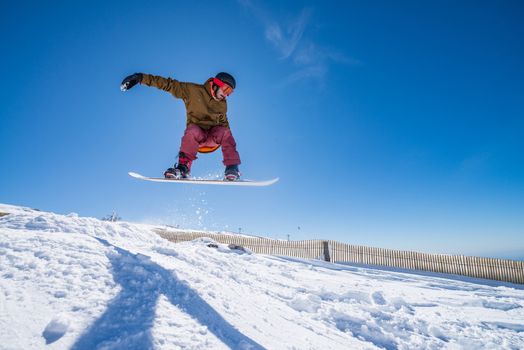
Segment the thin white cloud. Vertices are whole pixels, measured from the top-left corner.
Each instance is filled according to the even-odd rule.
[[[265,33],[266,35],[266,39],[271,42],[276,49],[280,52],[282,60],[288,58],[293,54],[301,40],[311,11],[304,9],[298,17],[289,24],[285,26],[285,30],[282,30],[282,26],[276,22],[266,25]]]
[[[293,60],[296,64],[301,65],[314,65],[320,62],[326,63],[331,61],[343,64],[354,65],[360,64],[360,61],[346,56],[343,54],[332,49],[322,47],[308,40],[304,40],[300,47],[295,52],[293,56]]]
[[[301,69],[290,75],[284,80],[282,85],[285,85],[300,81],[315,79],[320,80],[325,77],[326,71],[327,69],[325,65],[320,64],[316,65],[311,65]]]
[[[312,14],[312,10],[307,8],[302,9],[297,16],[294,16],[292,20],[278,22],[259,5],[252,0],[236,0],[243,6],[253,14],[264,27],[265,38],[275,49],[278,54],[280,60],[289,60],[293,62],[297,70],[285,79],[284,83],[289,83],[311,79],[323,79],[328,71],[329,64],[333,62],[352,65],[361,63],[359,61],[348,57],[342,53],[330,48],[326,48],[314,42],[311,38],[307,37],[307,28],[311,21]]]

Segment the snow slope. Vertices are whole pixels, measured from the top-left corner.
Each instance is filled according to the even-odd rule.
[[[207,247],[207,239],[177,244],[163,240],[151,232],[152,226],[121,222],[111,223],[72,214],[65,216],[1,204],[0,211],[11,213],[0,218],[0,349],[263,349],[521,349],[524,345],[524,292],[521,286],[468,279],[454,279],[262,255],[232,250],[220,244],[218,249]]]

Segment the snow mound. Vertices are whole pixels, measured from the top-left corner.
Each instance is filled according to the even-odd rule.
[[[519,348],[524,342],[524,294],[522,286],[468,279],[456,280],[305,260],[254,254],[239,247],[231,247],[206,239],[176,244],[163,240],[153,232],[154,226],[121,222],[113,223],[71,214],[61,215],[0,204],[0,225],[0,345],[4,349],[37,348],[62,349],[229,349],[432,349],[453,348],[480,349]]]
[[[70,324],[69,319],[64,315],[58,315],[52,319],[50,323],[46,327],[42,335],[45,339],[47,344],[53,343],[59,339],[68,331]]]

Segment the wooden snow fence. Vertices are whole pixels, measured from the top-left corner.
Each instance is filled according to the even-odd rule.
[[[467,276],[515,283],[524,284],[524,261],[457,255],[433,254],[353,245],[342,243],[335,241],[328,241],[332,258],[331,262],[346,262],[369,265],[375,265],[406,269],[427,271]]]
[[[315,240],[289,241],[236,235],[195,232],[170,231],[163,229],[159,229],[155,232],[166,239],[175,243],[192,240],[204,237],[208,237],[220,243],[239,245],[249,249],[255,253],[286,256],[309,259],[317,259],[337,263],[350,263],[435,272],[460,275],[515,283],[524,284],[524,262],[512,260],[455,255],[434,254],[352,245],[331,240]]]
[[[168,240],[176,243],[185,241],[189,241],[200,238],[207,237],[212,239],[219,243],[239,245],[249,249],[255,253],[262,254],[288,256],[300,258],[325,260],[323,241],[319,240],[293,241],[287,241],[237,235],[219,234],[192,232],[180,232],[161,230],[157,230],[156,233]]]

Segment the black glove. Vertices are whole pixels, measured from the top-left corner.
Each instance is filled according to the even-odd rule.
[[[126,91],[130,89],[134,86],[142,81],[143,75],[142,73],[135,73],[125,78],[122,82],[120,87],[122,91]]]

